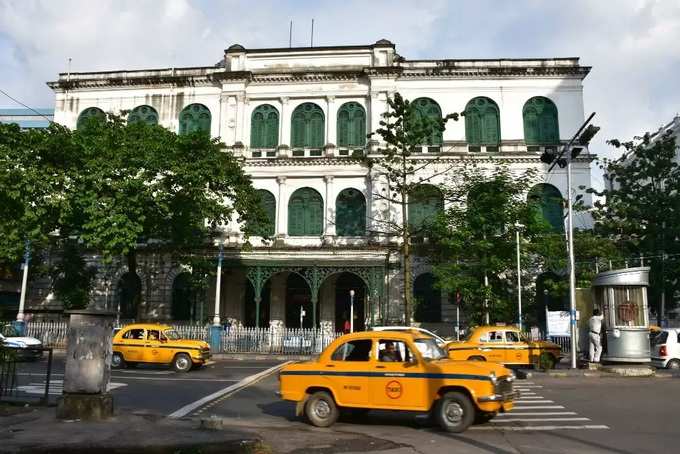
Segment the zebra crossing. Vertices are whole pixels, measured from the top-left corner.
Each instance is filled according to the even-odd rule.
[[[33,382],[23,385],[16,386],[15,391],[22,392],[28,394],[35,394],[40,395],[44,394],[46,385],[45,380],[41,382]],[[63,380],[50,380],[48,395],[59,395],[63,394],[64,385],[63,384]],[[110,391],[127,385],[123,383],[117,383],[111,382],[108,386],[108,391]]]
[[[485,424],[471,427],[472,430],[530,431],[575,430],[603,430],[610,429],[608,426],[594,423],[590,418],[580,415],[576,412],[571,410],[549,398],[543,397],[541,390],[543,386],[530,381],[516,382],[515,388],[520,394],[519,398],[515,400],[513,409],[508,413],[499,414],[489,422]]]

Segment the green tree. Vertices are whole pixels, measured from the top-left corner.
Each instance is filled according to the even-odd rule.
[[[392,98],[387,98],[388,110],[383,113],[379,128],[368,134],[368,139],[378,135],[386,147],[380,150],[381,157],[375,161],[368,161],[377,173],[385,175],[388,186],[386,192],[375,192],[374,197],[380,200],[385,200],[400,208],[401,218],[396,220],[391,217],[373,219],[373,233],[400,237],[400,242],[404,287],[404,320],[410,324],[413,312],[412,266],[412,254],[411,245],[412,237],[420,232],[423,226],[414,226],[408,222],[408,202],[422,184],[431,180],[446,171],[428,172],[428,168],[439,160],[432,159],[416,164],[411,158],[418,156],[422,146],[435,145],[433,138],[440,137],[448,120],[458,120],[458,114],[454,113],[444,116],[423,115],[416,104],[404,98],[397,92]]]
[[[602,191],[592,191],[602,198],[595,203],[594,217],[597,229],[612,238],[626,255],[654,257],[646,263],[651,265],[650,301],[661,318],[661,301],[680,290],[680,282],[673,277],[680,273],[680,167],[677,162],[678,148],[672,134],[668,133],[653,137],[648,134],[623,143],[617,140],[608,141],[614,147],[623,149],[623,156],[614,160],[603,159],[600,166],[610,184]]]
[[[523,241],[527,243],[540,239],[540,235],[549,232],[550,227],[547,221],[537,216],[535,207],[524,199],[528,189],[535,181],[535,171],[531,170],[514,177],[506,165],[496,165],[490,172],[476,167],[461,168],[456,177],[458,183],[447,186],[446,195],[449,205],[432,230],[434,271],[440,288],[452,294],[459,292],[465,305],[465,312],[473,322],[484,323],[488,312],[490,321],[510,321],[516,319],[516,228],[516,224],[520,224]],[[535,259],[525,251],[522,255],[522,268],[529,268]]]

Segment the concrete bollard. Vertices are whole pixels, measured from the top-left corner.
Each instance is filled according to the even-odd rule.
[[[68,312],[70,318],[67,342],[66,362],[64,380],[64,391],[57,403],[57,418],[64,419],[101,420],[113,415],[113,398],[108,392],[111,370],[112,341],[114,313],[84,310]]]

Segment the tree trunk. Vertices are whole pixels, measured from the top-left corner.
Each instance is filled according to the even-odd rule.
[[[131,279],[135,279],[137,276],[137,259],[135,250],[130,250],[126,256],[128,268],[128,272]],[[134,295],[133,303],[137,310],[136,321],[141,321],[141,293],[139,293]]]

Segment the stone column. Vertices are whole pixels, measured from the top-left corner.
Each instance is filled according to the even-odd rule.
[[[336,104],[334,96],[326,96],[326,143],[329,144],[337,145],[337,111]]]
[[[332,242],[336,233],[335,224],[335,217],[334,213],[335,209],[335,201],[333,200],[333,185],[334,177],[331,175],[324,176],[325,188],[324,226],[324,242],[328,243]]]
[[[282,333],[285,326],[285,306],[286,286],[288,273],[280,273],[271,277],[270,310],[270,326],[272,341],[272,348],[276,351],[282,346]]]
[[[281,107],[281,115],[280,119],[281,125],[279,132],[279,144],[284,145],[290,146],[291,128],[291,114],[288,97],[280,97]]]
[[[335,296],[335,288],[338,275],[330,275],[324,282],[320,290],[320,327],[323,333],[333,333],[335,330],[335,314],[336,305]]]
[[[112,351],[112,341],[114,312],[99,312],[87,310],[69,312],[70,321],[67,342],[66,362],[63,385],[63,394],[57,401],[57,418],[64,419],[99,420],[107,418],[113,415],[113,398],[108,392],[108,385],[110,381],[110,374]]]
[[[247,127],[245,113],[249,100],[244,93],[240,93],[237,97],[237,106],[236,129],[236,142],[246,143],[245,134]]]
[[[286,177],[284,176],[277,177],[278,191],[276,229],[276,236],[280,238],[285,238],[287,235],[287,207],[288,201],[285,193]]]

